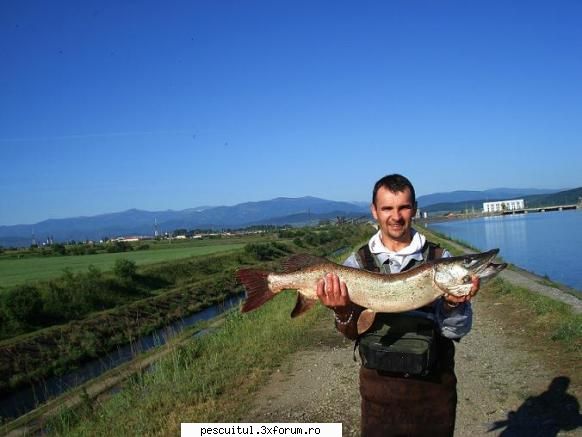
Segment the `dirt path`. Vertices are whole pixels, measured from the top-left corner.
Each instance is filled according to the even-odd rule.
[[[543,346],[525,338],[518,324],[511,322],[512,316],[490,297],[482,296],[474,301],[474,323],[472,332],[456,346],[456,369],[459,382],[456,437],[497,436],[503,432],[503,436],[582,436],[582,419],[578,405],[582,399],[582,383],[579,369],[564,368],[553,361],[551,351],[545,351]],[[359,436],[359,419],[358,364],[353,361],[353,345],[332,329],[333,323],[330,315],[329,320],[324,320],[319,328],[322,340],[317,347],[295,354],[287,365],[277,371],[257,395],[248,422],[343,422],[343,436]],[[539,285],[536,277],[510,272],[507,279],[536,290]],[[558,389],[560,382],[564,384],[565,394]],[[556,377],[563,377],[556,380],[549,392],[548,387]]]

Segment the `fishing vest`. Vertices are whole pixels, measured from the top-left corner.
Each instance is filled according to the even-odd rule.
[[[397,374],[420,376],[427,376],[433,368],[438,355],[437,344],[440,336],[436,327],[433,316],[434,312],[432,304],[414,311],[402,313],[378,313],[371,328],[357,339],[355,345],[358,349],[362,364],[366,368]],[[364,269],[372,272],[389,273],[388,265],[382,265],[372,253],[367,243],[356,252],[357,261]],[[443,249],[434,243],[427,241],[422,249],[423,261],[411,260],[402,270],[407,270],[421,263],[442,257]]]
[[[371,252],[368,244],[364,244],[356,253],[356,258],[359,265],[364,269],[372,272],[385,273],[390,273],[385,264],[383,266]],[[422,249],[422,253],[423,261],[418,261],[413,259],[404,267],[402,271],[405,271],[419,264],[442,257],[443,253],[443,249],[438,245],[430,241],[426,241]]]

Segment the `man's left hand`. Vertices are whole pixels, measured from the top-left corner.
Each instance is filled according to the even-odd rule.
[[[476,295],[479,290],[480,286],[480,280],[478,276],[472,276],[472,287],[468,295],[462,296],[456,296],[449,294],[444,294],[443,298],[445,302],[449,307],[451,309],[457,306],[462,303],[468,302]]]

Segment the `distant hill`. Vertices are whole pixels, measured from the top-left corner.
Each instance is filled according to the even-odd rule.
[[[145,211],[134,209],[122,212],[86,217],[47,220],[31,225],[0,226],[0,246],[29,246],[33,232],[37,241],[44,241],[51,235],[55,241],[71,241],[98,240],[104,237],[112,237],[132,235],[153,235],[156,221],[160,232],[171,232],[176,229],[212,229],[239,228],[257,224],[302,224],[312,220],[335,218],[336,216],[357,217],[369,213],[369,209],[349,202],[338,202],[313,197],[281,198],[257,202],[247,202],[232,206],[228,206],[193,208],[180,211]]]
[[[350,218],[370,217],[369,203],[364,201],[346,202],[334,201],[309,196],[298,198],[278,198],[264,201],[243,203],[232,206],[205,206],[176,211],[145,211],[136,209],[87,217],[52,219],[33,224],[8,226],[0,226],[0,245],[5,247],[30,245],[33,233],[37,242],[45,241],[51,235],[55,241],[61,242],[73,240],[82,241],[133,235],[153,235],[155,221],[160,232],[171,232],[176,229],[232,229],[261,224],[292,225],[303,225],[325,219],[334,219],[339,216]],[[514,198],[524,198],[528,206],[539,206],[574,203],[582,196],[582,188],[561,191],[551,190],[498,188],[484,191],[458,191],[447,193],[438,193],[418,197],[420,209],[431,213],[455,211],[470,209],[481,210],[483,201],[506,200]]]
[[[515,198],[521,198],[525,196],[550,194],[558,192],[563,190],[557,189],[543,189],[527,188],[523,189],[505,188],[495,188],[482,191],[458,191],[430,194],[417,197],[418,207],[425,209],[429,206],[439,204],[450,204],[459,202],[476,201],[490,201]]]
[[[539,194],[516,196],[505,196],[501,195],[485,199],[477,200],[474,199],[470,200],[455,202],[447,202],[432,204],[421,209],[426,212],[433,213],[460,212],[473,209],[476,211],[481,211],[483,202],[488,201],[510,200],[518,198],[524,199],[526,207],[532,207],[549,206],[567,204],[576,204],[582,195],[582,187],[556,192],[549,194]]]

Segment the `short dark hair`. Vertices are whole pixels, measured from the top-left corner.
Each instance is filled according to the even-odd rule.
[[[392,175],[387,175],[378,180],[374,186],[372,202],[375,206],[376,195],[378,190],[383,187],[394,193],[398,192],[402,192],[406,190],[407,187],[410,190],[412,203],[414,207],[416,205],[415,192],[414,188],[410,181],[405,177],[399,174],[390,174]]]

